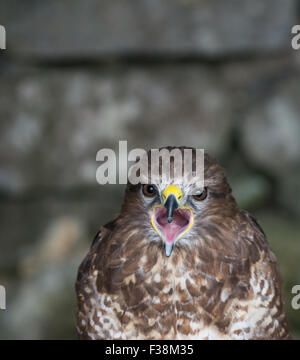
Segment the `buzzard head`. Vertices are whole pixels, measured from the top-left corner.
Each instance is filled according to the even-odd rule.
[[[201,232],[209,226],[213,226],[217,225],[218,221],[236,208],[236,204],[231,194],[231,189],[226,180],[223,169],[218,165],[214,159],[205,153],[204,156],[204,184],[200,187],[197,186],[198,182],[195,176],[192,182],[178,181],[175,176],[171,176],[167,182],[163,179],[160,166],[160,174],[159,181],[142,183],[135,185],[128,184],[124,204],[122,208],[121,215],[125,221],[132,224],[135,229],[138,228],[141,233],[147,233],[148,241],[162,242],[166,257],[170,256],[175,246],[193,245],[198,238]],[[166,147],[170,151],[178,148],[183,153],[185,149],[191,149],[193,156],[193,171],[195,170],[196,162],[196,156],[195,149],[183,147],[177,148],[173,147]],[[170,166],[170,174],[174,174],[174,162],[171,157]],[[149,154],[149,175],[151,171],[151,158]]]

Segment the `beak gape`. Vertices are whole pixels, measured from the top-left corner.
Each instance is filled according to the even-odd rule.
[[[167,213],[168,223],[171,223],[172,221],[174,211],[179,207],[179,205],[176,196],[172,194],[170,194],[167,199],[164,205],[167,210]]]
[[[177,213],[176,209],[180,208],[180,203],[183,196],[182,190],[175,185],[170,185],[163,191],[162,196],[162,204],[161,204],[154,208],[151,218],[152,225],[156,231],[164,241],[164,246],[165,254],[168,258],[172,252],[177,238],[187,229],[190,222],[190,212],[187,217],[184,209],[180,210],[181,212]]]

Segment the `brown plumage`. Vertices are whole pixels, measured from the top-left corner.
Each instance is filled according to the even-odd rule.
[[[206,193],[195,199],[191,196],[183,196],[182,204],[191,212],[193,223],[189,230],[172,243],[171,256],[167,256],[165,232],[182,220],[180,211],[174,210],[174,225],[161,225],[161,237],[151,223],[151,216],[157,216],[158,223],[163,222],[164,218],[161,193],[167,184],[158,184],[155,197],[145,197],[143,185],[128,185],[123,206],[117,219],[102,227],[96,236],[89,252],[79,268],[76,288],[78,303],[77,331],[80,339],[284,339],[289,337],[283,305],[282,293],[276,257],[271,250],[264,234],[254,218],[248,213],[239,209],[233,197],[222,168],[210,156],[205,155],[204,167],[205,189]],[[162,215],[154,215],[157,206]]]

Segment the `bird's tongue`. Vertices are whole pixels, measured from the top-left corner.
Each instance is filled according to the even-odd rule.
[[[164,237],[165,242],[169,244],[173,244],[175,240],[179,235],[181,233],[186,229],[189,223],[190,219],[190,211],[182,209],[175,210],[173,215],[172,222],[168,223],[167,213],[165,208],[158,208],[156,212],[156,221],[158,226]]]
[[[166,224],[162,229],[165,236],[165,241],[168,243],[173,243],[177,235],[181,232],[182,228],[176,224],[173,224],[174,220],[173,221],[171,224]]]

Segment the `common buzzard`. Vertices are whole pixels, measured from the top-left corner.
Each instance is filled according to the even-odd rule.
[[[285,317],[279,273],[276,257],[271,250],[264,233],[253,216],[239,208],[234,199],[223,170],[211,156],[204,154],[204,188],[194,190],[193,195],[189,195],[185,183],[180,187],[176,185],[176,178],[171,178],[170,183],[127,185],[125,199],[119,216],[113,221],[102,227],[96,236],[88,253],[79,268],[76,286],[78,305],[77,329],[79,338],[84,339],[283,339],[290,338]]]

